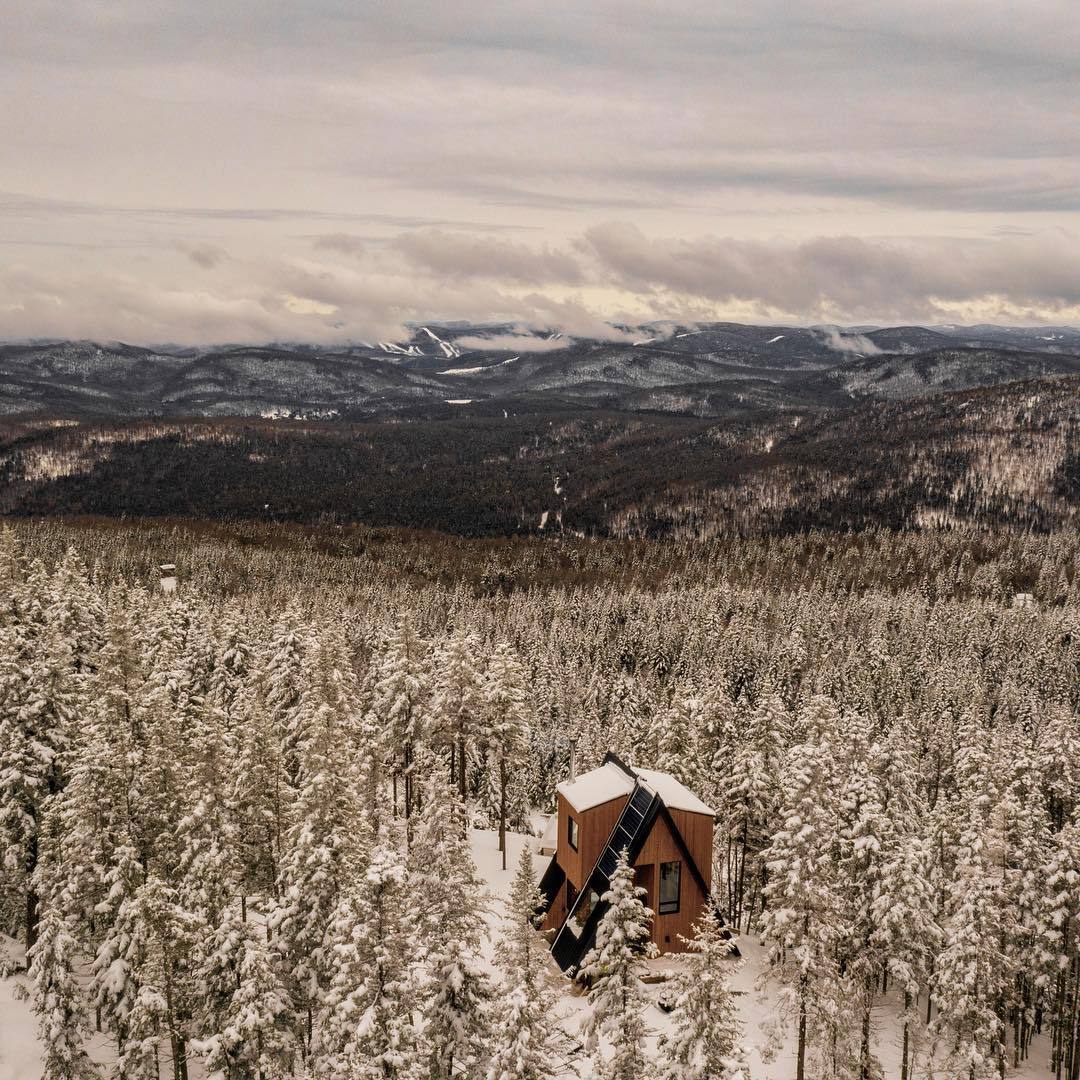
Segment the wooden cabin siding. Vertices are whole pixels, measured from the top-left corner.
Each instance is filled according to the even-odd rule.
[[[712,887],[712,873],[714,830],[714,816],[680,810],[670,810],[671,816],[691,853],[708,888]]]
[[[542,925],[542,930],[561,926],[568,913],[567,886],[572,886],[576,893],[592,871],[628,799],[628,795],[623,795],[583,812],[575,811],[560,792],[557,796],[558,830],[556,858],[567,878],[549,908]],[[579,824],[579,847],[576,851],[569,845],[568,820],[572,816]]]
[[[707,898],[686,862],[685,857],[666,821],[658,818],[635,862],[635,880],[647,890],[646,905],[654,912],[651,937],[654,943],[664,952],[685,952],[686,946],[681,938],[692,938],[694,924],[702,912]],[[707,885],[711,886],[711,873],[713,818],[709,816],[681,811],[671,811],[671,816]],[[662,915],[658,913],[659,897],[660,863],[679,860],[683,863],[680,874],[680,904],[678,912]]]
[[[581,824],[581,874],[573,880],[575,887],[580,888],[588,877],[600,857],[621,814],[629,798],[627,794],[592,808],[580,816]]]

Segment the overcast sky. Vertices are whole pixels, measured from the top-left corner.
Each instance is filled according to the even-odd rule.
[[[529,0],[380,0],[0,0],[0,335],[192,342],[387,338],[409,320],[498,319],[596,334],[610,321],[733,319],[778,322],[1080,322],[1080,13],[1074,0],[738,0]]]

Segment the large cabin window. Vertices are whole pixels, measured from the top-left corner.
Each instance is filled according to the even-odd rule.
[[[660,869],[659,894],[659,915],[678,913],[680,906],[681,869],[681,861],[661,862]]]
[[[579,826],[577,821],[572,817],[568,817],[568,842],[572,849],[577,850],[579,845]]]

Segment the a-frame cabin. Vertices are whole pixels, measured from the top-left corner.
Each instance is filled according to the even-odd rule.
[[[653,911],[652,939],[662,953],[683,951],[710,893],[714,811],[671,775],[656,771],[631,768],[609,752],[602,766],[557,786],[557,847],[540,885],[547,904],[542,929],[556,931],[551,951],[563,972],[577,966],[594,943],[597,927],[607,907],[601,898],[607,890],[621,850],[626,849],[638,885],[646,890],[645,904]]]

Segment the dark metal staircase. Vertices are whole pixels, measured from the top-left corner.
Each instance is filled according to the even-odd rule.
[[[658,795],[638,778],[626,804],[609,837],[607,842],[552,945],[551,952],[562,971],[567,972],[578,965],[594,944],[598,925],[609,906],[602,898],[608,890],[622,850],[626,850],[628,862],[632,865],[642,848],[662,804]]]

